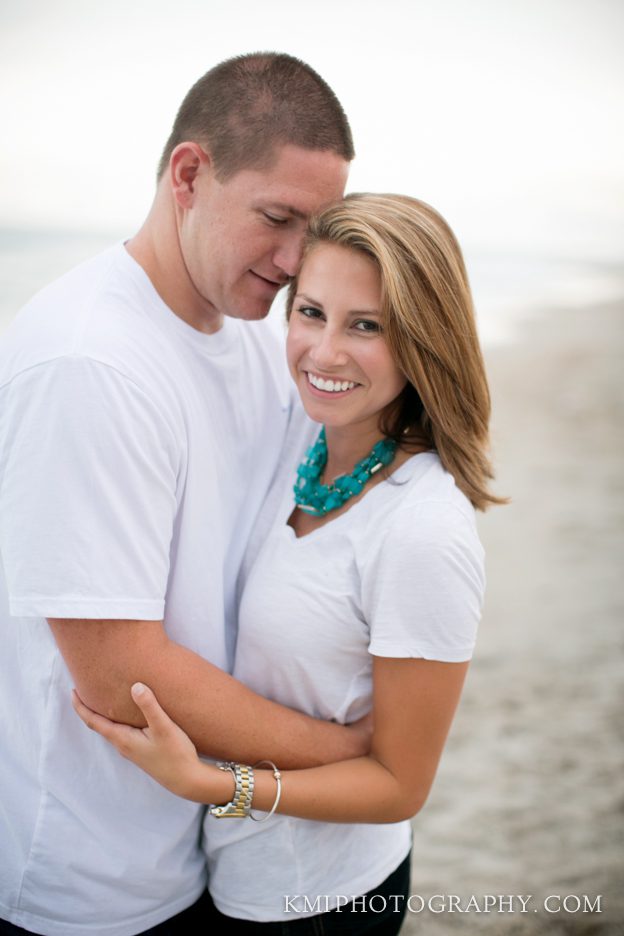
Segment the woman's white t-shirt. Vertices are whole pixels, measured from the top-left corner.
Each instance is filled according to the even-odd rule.
[[[301,414],[294,418],[281,467],[251,541],[242,573],[242,594],[234,675],[259,694],[317,717],[344,723],[355,721],[372,707],[372,655],[460,662],[472,656],[484,589],[483,551],[476,532],[474,510],[434,453],[416,454],[339,517],[300,539],[286,522],[293,508],[292,488],[299,462],[320,429]],[[265,823],[206,821],[210,890],[218,909],[230,916],[258,921],[287,920],[332,909],[344,895],[351,899],[379,885],[407,855],[411,843],[410,823],[380,824],[348,824],[317,822],[277,815]]]

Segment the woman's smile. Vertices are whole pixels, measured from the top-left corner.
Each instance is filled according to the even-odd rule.
[[[344,379],[336,378],[324,378],[309,371],[307,373],[308,382],[311,388],[321,393],[334,395],[339,393],[342,394],[347,393],[359,386],[356,382]]]
[[[359,425],[367,434],[376,435],[382,413],[404,388],[406,381],[393,359],[382,330],[382,312],[381,278],[377,265],[362,252],[336,244],[321,243],[313,248],[305,258],[298,279],[298,289],[292,305],[287,342],[288,363],[308,416],[313,420],[333,428]]]

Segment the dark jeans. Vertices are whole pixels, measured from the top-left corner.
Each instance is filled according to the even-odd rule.
[[[193,905],[183,912],[151,929],[143,932],[138,936],[194,936],[199,933],[208,936],[218,936],[232,932],[246,936],[327,936],[338,934],[345,936],[359,936],[365,934],[372,936],[396,936],[399,932],[406,912],[410,883],[410,855],[384,882],[369,892],[355,904],[351,904],[314,916],[283,921],[262,923],[236,919],[222,914],[215,906],[207,892]],[[23,936],[32,933],[0,919],[0,936]]]
[[[407,907],[410,884],[410,856],[381,884],[354,903],[314,916],[276,922],[255,922],[237,919],[224,915],[212,904],[203,920],[206,934],[218,934],[235,933],[240,936],[322,936],[337,934],[344,936],[358,936],[363,933],[372,936],[395,936],[399,933]]]
[[[212,902],[206,891],[196,903],[172,918],[142,933],[138,936],[193,936],[204,931],[207,914],[211,912]],[[13,925],[0,919],[0,936],[23,936],[32,932]]]

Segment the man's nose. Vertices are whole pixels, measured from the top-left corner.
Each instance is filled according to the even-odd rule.
[[[305,231],[292,231],[287,234],[278,245],[273,255],[273,263],[279,269],[289,278],[294,277],[298,270],[302,256]]]

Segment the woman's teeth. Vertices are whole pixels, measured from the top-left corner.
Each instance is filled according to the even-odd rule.
[[[341,392],[352,389],[356,386],[355,382],[349,381],[325,380],[312,374],[307,372],[308,381],[316,388],[328,392]]]

